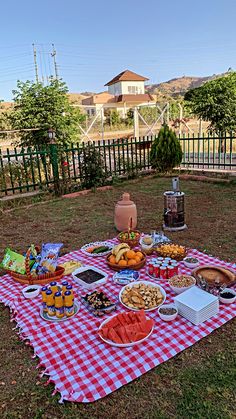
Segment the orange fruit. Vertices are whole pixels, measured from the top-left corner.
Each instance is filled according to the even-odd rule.
[[[117,263],[116,262],[116,259],[114,255],[111,255],[109,258],[109,262],[113,264]]]
[[[137,255],[140,259],[141,261],[143,259],[143,255],[142,252],[138,251],[136,253],[136,257]]]
[[[138,263],[141,261],[141,258],[136,254],[135,259],[137,264]]]
[[[135,256],[135,251],[131,250],[128,250],[126,253],[126,257],[129,259],[133,259]]]
[[[127,266],[127,262],[128,261],[124,260],[121,259],[118,263],[119,266]]]
[[[129,259],[128,261],[128,265],[135,265],[136,264],[136,260],[134,259]]]

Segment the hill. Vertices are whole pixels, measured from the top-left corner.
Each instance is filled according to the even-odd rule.
[[[197,77],[185,76],[178,78],[174,78],[166,82],[161,83],[157,84],[151,84],[146,86],[146,90],[151,94],[157,94],[175,97],[178,96],[183,96],[188,90],[196,88],[202,86],[206,82],[225,75],[229,73],[227,72],[222,74],[203,77]]]

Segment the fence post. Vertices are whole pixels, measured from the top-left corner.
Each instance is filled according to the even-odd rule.
[[[51,141],[49,145],[50,155],[50,159],[52,168],[54,185],[54,189],[55,193],[57,196],[60,195],[59,177],[58,160],[58,148],[56,143],[57,142]]]

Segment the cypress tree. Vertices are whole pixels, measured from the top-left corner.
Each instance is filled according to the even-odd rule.
[[[165,124],[160,130],[152,145],[150,155],[150,159],[152,167],[160,172],[164,172],[165,173],[171,171],[174,167],[179,165],[182,160],[182,151],[180,143],[174,131],[172,130]]]

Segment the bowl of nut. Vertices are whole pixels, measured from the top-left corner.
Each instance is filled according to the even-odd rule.
[[[150,281],[137,281],[125,286],[121,290],[119,294],[119,300],[123,306],[131,310],[136,311],[142,309],[145,311],[151,311],[156,309],[164,303],[166,299],[166,293],[164,289],[160,286],[155,284]]]
[[[170,321],[174,320],[177,316],[178,314],[178,310],[175,305],[176,304],[164,304],[158,309],[158,313],[160,317],[163,321]]]
[[[193,276],[187,275],[176,275],[171,278],[168,281],[170,287],[176,294],[180,294],[187,290],[195,285],[196,285],[196,280]]]

